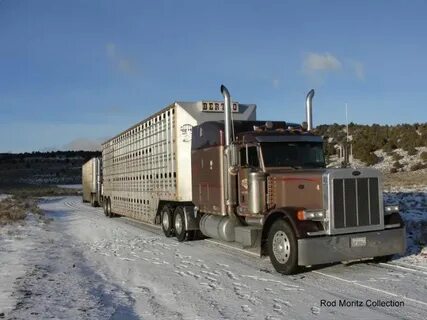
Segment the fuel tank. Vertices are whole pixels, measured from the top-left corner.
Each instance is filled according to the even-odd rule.
[[[235,241],[235,227],[239,225],[238,221],[227,216],[221,216],[208,214],[204,214],[200,221],[200,230],[205,236],[225,241]]]
[[[261,171],[257,171],[248,173],[248,210],[250,215],[255,215],[262,214],[266,209],[266,185],[267,177],[265,173]]]

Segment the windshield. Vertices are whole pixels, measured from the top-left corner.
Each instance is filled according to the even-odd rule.
[[[316,168],[325,167],[325,163],[322,143],[316,142],[266,142],[261,144],[263,158],[265,167],[283,167],[306,168]]]

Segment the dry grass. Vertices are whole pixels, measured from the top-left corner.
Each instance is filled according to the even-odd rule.
[[[38,198],[45,196],[54,196],[77,195],[79,191],[71,189],[61,188],[54,186],[23,186],[19,187],[16,186],[8,188],[3,188],[0,193],[6,193],[11,195],[11,197],[7,198],[0,202],[0,225],[11,223],[24,220],[29,212],[41,217],[43,216],[43,211],[37,206]]]
[[[424,169],[411,172],[407,172],[387,173],[384,174],[384,187],[387,189],[391,187],[412,187],[416,186],[421,187],[419,186],[427,187],[427,169]]]
[[[29,199],[10,197],[0,202],[0,225],[1,225],[18,221],[23,220],[26,218],[28,211],[38,215],[42,215],[42,210],[37,207],[37,201],[34,199]]]
[[[47,196],[64,196],[75,195],[79,195],[82,193],[76,189],[72,189],[62,188],[55,186],[35,186],[27,185],[25,186],[18,186],[10,187],[6,189],[4,188],[3,192],[12,195],[16,198],[24,198],[22,199],[37,198]]]

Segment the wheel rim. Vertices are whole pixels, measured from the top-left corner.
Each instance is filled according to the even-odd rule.
[[[285,263],[289,260],[290,254],[290,243],[288,238],[284,231],[279,231],[277,232],[276,232],[273,238],[273,252],[275,257],[277,261],[283,264]]]
[[[169,228],[169,216],[167,212],[163,212],[162,221],[162,223],[164,230],[168,230]]]
[[[175,230],[177,234],[181,234],[183,229],[183,227],[182,218],[180,214],[177,214],[175,218]]]

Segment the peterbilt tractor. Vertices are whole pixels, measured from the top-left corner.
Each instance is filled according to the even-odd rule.
[[[357,260],[367,258],[386,259],[405,250],[405,228],[397,206],[384,206],[382,194],[382,177],[379,171],[369,168],[326,168],[322,136],[316,135],[312,119],[313,89],[306,96],[306,121],[302,124],[279,121],[256,121],[256,105],[233,102],[225,85],[220,88],[225,101],[176,102],[104,143],[102,152],[103,174],[102,202],[106,216],[124,215],[153,224],[160,224],[165,237],[175,237],[180,242],[207,237],[216,239],[270,258],[271,263],[279,273],[294,274],[300,267],[334,262]]]

